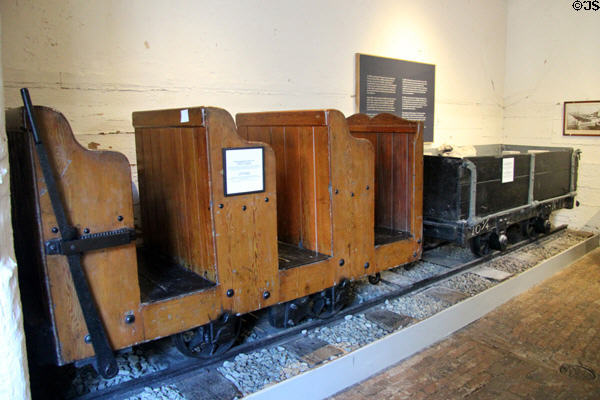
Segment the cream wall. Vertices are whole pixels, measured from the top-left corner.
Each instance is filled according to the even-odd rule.
[[[153,0],[120,2],[43,0],[2,2],[5,85],[7,106],[19,106],[18,88],[29,85],[34,103],[50,105],[65,113],[78,135],[82,144],[99,143],[101,148],[111,147],[125,152],[133,164],[135,159],[132,136],[95,135],[100,132],[132,132],[131,111],[198,105],[213,105],[227,109],[230,113],[286,109],[336,108],[348,115],[355,112],[354,84],[355,80],[354,54],[358,52],[437,64],[435,142],[488,143],[500,141],[502,133],[502,112],[505,36],[505,1],[432,0],[418,1],[307,0],[299,1],[166,1]]]
[[[507,36],[504,125],[504,141],[519,144],[535,144],[578,147],[582,150],[578,184],[578,198],[581,204],[579,208],[558,213],[555,222],[595,231],[600,231],[600,137],[562,137],[563,102],[577,100],[600,100],[600,75],[598,71],[600,56],[598,41],[600,37],[600,11],[574,11],[571,1],[553,0],[508,0]]]

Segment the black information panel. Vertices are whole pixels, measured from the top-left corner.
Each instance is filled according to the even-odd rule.
[[[371,116],[381,113],[390,113],[405,119],[424,122],[424,142],[433,142],[434,103],[435,83],[435,65],[374,56],[361,54],[356,54],[357,68],[357,100],[360,112]]]

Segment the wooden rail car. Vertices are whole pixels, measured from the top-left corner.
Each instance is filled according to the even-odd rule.
[[[180,110],[134,113],[145,235],[146,251],[137,252],[134,242],[82,252],[81,263],[95,304],[111,350],[201,327],[177,336],[180,349],[208,356],[227,348],[237,335],[236,315],[278,303],[279,294],[276,237],[275,159],[271,148],[264,146],[264,192],[232,197],[223,196],[222,149],[246,147],[251,145],[237,135],[233,119],[227,112],[214,108],[188,109],[189,121],[181,122]],[[95,356],[90,335],[74,283],[64,247],[104,240],[116,233],[120,235],[134,229],[130,167],[126,157],[115,152],[85,150],[76,140],[63,114],[46,107],[34,107],[33,111],[68,222],[77,229],[76,240],[69,242],[61,238],[41,167],[23,108],[7,111],[7,130],[9,135],[14,233],[30,351],[43,350],[48,361],[61,365]],[[115,375],[117,370],[99,371],[105,376]]]
[[[334,312],[344,305],[347,285],[347,281],[372,273],[374,262],[374,149],[367,140],[355,138],[350,133],[343,114],[335,110],[317,110],[238,114],[236,120],[240,135],[245,138],[268,143],[275,151],[277,166],[277,227],[279,246],[280,305],[271,309],[271,323],[276,326],[294,325],[308,313]]]
[[[422,211],[423,177],[423,124],[405,120],[390,114],[380,114],[372,118],[364,114],[356,114],[347,118],[350,131],[354,136],[369,140],[375,150],[375,183],[374,187],[375,199],[375,234],[374,238],[375,254],[372,272],[378,272],[420,259],[422,250],[423,215]],[[375,284],[378,280],[377,275],[370,281]]]

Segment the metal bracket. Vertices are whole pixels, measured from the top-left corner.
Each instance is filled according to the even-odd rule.
[[[96,305],[81,263],[82,252],[77,252],[66,255],[75,290],[77,295],[95,354],[98,372],[105,378],[111,378],[117,375],[119,369]],[[32,134],[40,165],[50,199],[62,240],[61,244],[82,241],[78,237],[77,229],[69,222],[49,158],[46,148],[39,135],[35,119],[33,106],[27,88],[22,88],[21,93],[24,105],[26,124]],[[84,239],[81,248],[95,242]],[[74,249],[77,249],[78,242]]]
[[[74,240],[64,240],[60,238],[52,239],[45,242],[45,251],[46,255],[69,255],[118,246],[129,244],[135,239],[135,233],[134,229],[124,228],[118,230],[102,232],[93,234],[83,235]]]

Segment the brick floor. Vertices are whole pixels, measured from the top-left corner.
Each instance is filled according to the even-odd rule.
[[[371,398],[384,399],[600,399],[600,377],[594,377],[600,373],[600,249],[599,248],[561,272],[502,306],[448,338],[375,376],[334,396],[335,400],[351,400]]]

